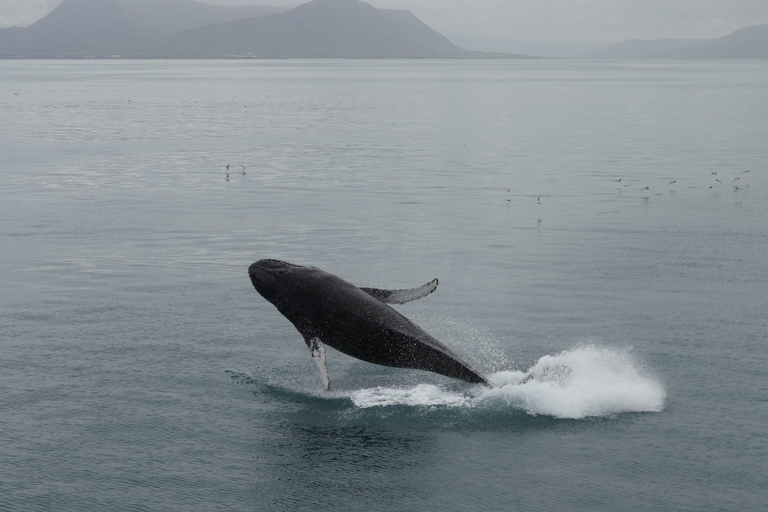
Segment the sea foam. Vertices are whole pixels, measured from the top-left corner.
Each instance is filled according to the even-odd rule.
[[[657,412],[663,409],[666,393],[660,382],[646,372],[630,351],[587,345],[553,355],[544,356],[527,371],[503,371],[488,375],[497,388],[489,389],[475,385],[464,393],[425,383],[414,387],[381,387],[359,390],[351,393],[349,397],[357,407],[364,408],[400,405],[411,406],[497,408],[512,408],[521,410],[531,415],[546,415],[558,418],[577,418],[607,416],[628,412]],[[521,383],[530,373],[535,377]],[[571,371],[558,371],[566,366]]]

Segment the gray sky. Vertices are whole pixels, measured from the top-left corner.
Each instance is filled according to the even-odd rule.
[[[768,0],[368,0],[374,7],[408,9],[433,28],[441,32],[465,32],[494,38],[545,41],[619,41],[631,38],[649,39],[667,37],[700,38],[721,37],[741,27],[768,23]],[[63,0],[0,0],[0,27],[15,25],[27,26],[46,14]],[[303,0],[202,0],[206,3],[220,5],[244,5],[251,4],[293,6],[300,4]]]

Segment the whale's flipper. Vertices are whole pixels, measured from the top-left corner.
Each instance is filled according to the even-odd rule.
[[[330,388],[330,382],[327,371],[326,364],[326,354],[324,345],[320,339],[314,336],[313,338],[306,340],[308,346],[310,350],[312,358],[320,371],[323,382],[324,388],[327,392]]]
[[[395,290],[390,290],[362,287],[360,289],[370,295],[384,303],[391,304],[402,304],[425,297],[434,291],[438,285],[438,279],[435,279],[424,285],[413,289]]]

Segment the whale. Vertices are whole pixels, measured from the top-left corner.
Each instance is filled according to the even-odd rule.
[[[424,370],[470,383],[493,387],[493,384],[447,347],[393,308],[390,304],[403,304],[428,296],[438,287],[437,278],[417,288],[392,290],[357,286],[335,275],[312,266],[303,266],[276,259],[262,259],[250,265],[248,275],[256,291],[290,321],[302,336],[313,360],[318,367],[325,390],[329,390],[331,385],[327,370],[325,345],[354,358],[370,363],[391,367]]]

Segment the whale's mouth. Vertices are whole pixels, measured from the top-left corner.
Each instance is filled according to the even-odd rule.
[[[259,264],[262,262],[256,262],[249,267],[248,274],[252,283],[257,290],[261,292],[269,283],[275,279],[272,268],[266,267]]]
[[[262,286],[266,283],[261,279],[260,279],[258,274],[253,273],[249,272],[249,277],[253,285],[258,288],[260,286]]]

